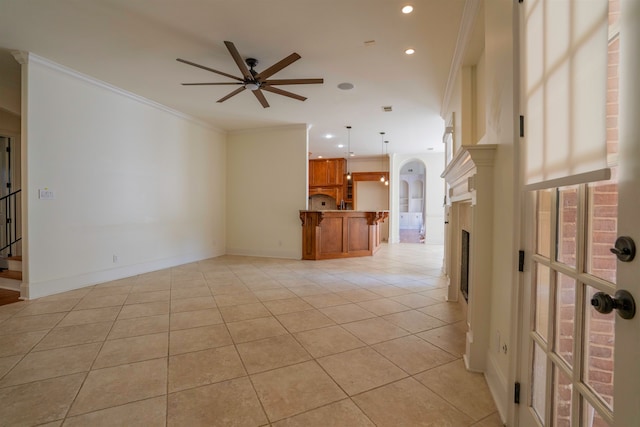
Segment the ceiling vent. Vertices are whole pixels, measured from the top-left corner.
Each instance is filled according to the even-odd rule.
[[[392,106],[383,106],[382,108],[384,112],[392,112]]]

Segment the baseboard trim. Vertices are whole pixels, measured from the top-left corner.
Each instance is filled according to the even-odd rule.
[[[508,413],[511,395],[507,380],[500,368],[499,362],[495,356],[489,352],[487,359],[487,369],[485,373],[485,377],[494,401],[498,410],[499,415],[503,423],[506,423]]]
[[[108,270],[95,272],[74,276],[34,283],[23,282],[19,289],[21,292],[21,298],[26,299],[32,299],[39,298],[86,287],[98,284],[160,270],[224,255],[224,253],[212,253],[203,254],[193,254],[178,256],[160,260],[156,260],[138,264],[125,266]]]

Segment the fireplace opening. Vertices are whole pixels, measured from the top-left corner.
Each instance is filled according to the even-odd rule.
[[[461,259],[460,290],[466,301],[468,301],[469,277],[469,244],[470,234],[467,230],[462,230],[461,239]]]

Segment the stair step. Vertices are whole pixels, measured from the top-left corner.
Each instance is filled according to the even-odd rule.
[[[22,280],[22,271],[10,270],[5,270],[0,272],[0,278],[3,278],[17,280]]]
[[[6,259],[6,266],[8,270],[21,271],[22,271],[22,260],[17,260],[13,258],[15,257],[11,257]]]

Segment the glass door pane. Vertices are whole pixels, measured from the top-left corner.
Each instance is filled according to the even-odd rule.
[[[554,427],[570,427],[573,425],[572,420],[572,407],[573,385],[570,377],[565,374],[562,370],[557,367],[554,367],[554,384],[553,391],[554,395],[553,404],[553,423]]]
[[[589,230],[588,234],[589,238],[586,265],[586,272],[613,283],[616,277],[617,262],[616,257],[608,249],[614,247],[618,228],[618,200],[617,167],[612,169],[612,180],[589,185],[588,193],[589,205],[588,210]]]
[[[556,246],[557,248],[556,260],[572,267],[576,267],[576,251],[578,224],[578,186],[574,186],[558,189],[557,236]]]
[[[574,358],[573,355],[573,350],[575,342],[575,329],[576,282],[575,279],[561,273],[557,273],[556,284],[555,325],[555,353],[559,356],[572,368]]]
[[[547,258],[550,258],[550,251],[551,245],[550,241],[551,219],[551,190],[546,190],[542,191],[538,191],[536,196],[537,200],[536,225],[537,225],[536,242],[536,249],[537,253]]]
[[[548,267],[541,264],[537,264],[536,273],[536,284],[535,291],[536,295],[535,330],[546,343],[548,339],[549,313],[549,296],[550,288],[549,279],[550,271]]]
[[[590,304],[591,296],[599,290],[586,285],[586,291],[584,333],[584,340],[585,346],[584,353],[583,382],[613,411],[614,348],[615,340],[615,311],[608,314],[602,314],[591,308]]]
[[[545,425],[546,392],[547,366],[547,360],[545,352],[537,343],[535,343],[533,353],[533,373],[531,382],[532,386],[531,394],[532,398],[531,405],[541,423]]]

